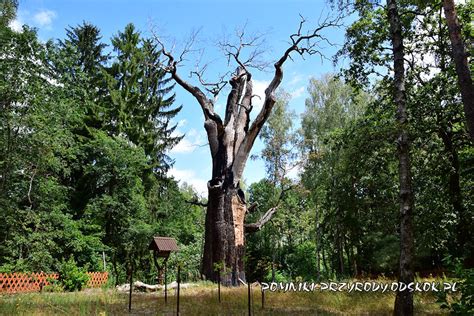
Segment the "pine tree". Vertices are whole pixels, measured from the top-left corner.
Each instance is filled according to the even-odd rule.
[[[123,32],[120,32],[112,38],[112,43],[117,56],[116,62],[108,70],[108,85],[110,100],[110,130],[113,135],[124,136],[132,143],[143,148],[149,160],[150,167],[155,174],[164,174],[169,168],[172,162],[170,158],[166,155],[166,151],[179,142],[181,138],[171,135],[177,126],[170,123],[171,119],[180,111],[181,107],[171,108],[175,98],[174,94],[167,96],[175,86],[169,84],[171,78],[165,78],[166,72],[154,66],[160,62],[161,52],[151,40],[142,39],[139,33],[132,24],[128,24]]]

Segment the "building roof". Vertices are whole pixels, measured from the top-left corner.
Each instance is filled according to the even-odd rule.
[[[164,252],[179,251],[176,240],[174,238],[168,237],[161,237],[157,236],[159,237],[154,237],[149,247],[150,250],[154,250],[160,252]]]

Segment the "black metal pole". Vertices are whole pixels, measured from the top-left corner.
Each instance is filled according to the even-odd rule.
[[[217,270],[218,276],[217,275],[218,279],[218,300],[220,304],[221,302],[221,286],[220,288],[221,284],[220,271],[220,269]]]
[[[131,264],[130,273],[130,281],[129,298],[129,305],[128,307],[130,313],[132,306],[132,297],[133,281],[133,264]]]
[[[265,292],[262,287],[261,293],[261,297],[262,303],[261,301],[262,309],[264,309],[265,303]]]
[[[164,267],[164,277],[165,293],[165,305],[167,302],[167,264],[165,260]]]
[[[180,275],[180,265],[178,265],[177,285],[177,315],[179,316],[180,314],[180,310],[179,312],[180,306],[180,284],[181,280]]]
[[[248,315],[251,316],[252,312],[251,314],[251,286],[249,281],[247,281],[248,287]]]

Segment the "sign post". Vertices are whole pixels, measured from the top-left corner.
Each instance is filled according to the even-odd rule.
[[[162,263],[164,271],[164,286],[165,304],[167,304],[168,291],[167,290],[167,261],[172,251],[173,252],[179,251],[176,240],[174,238],[166,237],[154,237],[149,246],[149,249],[153,251],[154,262],[160,276],[160,272],[163,271],[158,263],[158,258],[164,258]]]

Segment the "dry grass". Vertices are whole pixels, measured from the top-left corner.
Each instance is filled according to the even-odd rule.
[[[265,309],[261,309],[261,291],[257,288],[252,292],[253,302],[253,314],[258,315],[358,315],[391,315],[394,299],[393,293],[378,293],[316,292],[308,293],[286,292],[265,292]],[[0,315],[123,315],[128,314],[128,294],[117,292],[113,290],[88,290],[83,292],[69,293],[41,293],[6,295],[0,296]],[[222,288],[222,303],[217,303],[217,286],[210,284],[201,284],[197,286],[181,290],[180,303],[181,315],[247,315],[247,288]],[[176,315],[176,297],[171,290],[167,306],[164,302],[163,293],[134,293],[133,298],[132,315]],[[423,315],[443,314],[436,303],[435,297],[428,293],[415,294],[415,310],[417,315]]]

